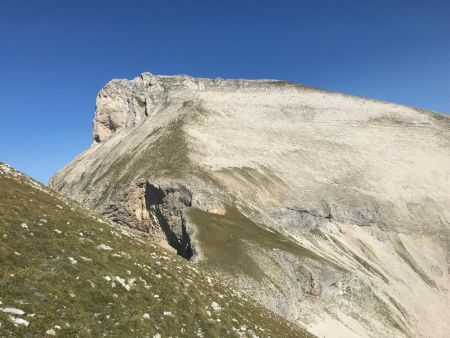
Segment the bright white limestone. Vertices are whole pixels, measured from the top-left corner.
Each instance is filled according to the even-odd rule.
[[[26,320],[21,318],[17,318],[12,316],[9,316],[10,321],[14,323],[16,325],[22,325],[26,327],[29,325],[29,321]]]

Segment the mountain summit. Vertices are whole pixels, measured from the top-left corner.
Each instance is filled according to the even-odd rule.
[[[97,96],[92,146],[53,177],[49,186],[100,212],[114,221],[153,236],[202,268],[213,271],[261,304],[318,335],[330,337],[370,336],[375,337],[423,336],[444,337],[450,329],[450,132],[450,118],[445,115],[395,104],[320,90],[282,81],[205,79],[186,76],[159,76],[146,73],[132,80],[111,80]]]

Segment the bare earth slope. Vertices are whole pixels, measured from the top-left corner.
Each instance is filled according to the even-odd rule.
[[[261,80],[254,81],[192,78],[187,76],[156,76],[146,73],[132,80],[113,80],[99,93],[94,124],[94,144],[51,179],[52,187],[108,216],[118,222],[167,240],[182,256],[189,258],[227,278],[259,302],[290,320],[306,325],[313,333],[330,337],[349,336],[423,336],[444,337],[450,329],[450,120],[448,116],[388,103],[323,91],[281,81]]]

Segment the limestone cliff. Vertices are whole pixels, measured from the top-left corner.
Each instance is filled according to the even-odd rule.
[[[450,141],[450,118],[445,115],[389,103],[324,91],[282,81],[202,79],[185,76],[157,76],[146,73],[132,80],[113,80],[100,91],[94,123],[94,144],[51,179],[51,186],[65,194],[94,208],[118,222],[165,238],[183,256],[225,277],[260,303],[289,319],[307,326],[312,333],[333,337],[349,336],[425,336],[444,337],[450,329]]]

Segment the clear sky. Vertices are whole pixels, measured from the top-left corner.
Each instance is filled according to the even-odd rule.
[[[99,1],[1,0],[0,8],[0,161],[6,162],[45,183],[53,173],[91,145],[91,130],[96,96],[99,89],[112,78],[132,78],[145,71],[157,74],[185,74],[204,77],[242,78],[272,78],[288,80],[326,89],[396,102],[443,112],[450,112],[450,1],[423,0],[285,1],[281,0],[199,1],[190,0],[142,1],[133,0]]]

